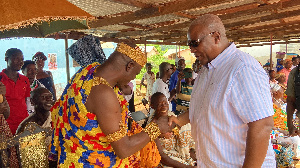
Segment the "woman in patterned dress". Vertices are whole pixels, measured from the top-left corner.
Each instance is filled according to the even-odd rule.
[[[172,134],[168,133],[161,135],[156,141],[157,146],[160,152],[161,158],[160,167],[166,168],[168,167],[185,168],[194,167],[195,163],[190,154],[190,150],[194,148],[195,143],[192,138],[191,133],[191,124],[186,124],[179,129],[178,127],[175,127]],[[175,115],[173,112],[169,111],[169,105],[165,95],[160,92],[157,92],[152,95],[151,100],[151,106],[155,111],[153,119],[157,119],[162,116],[168,116]]]

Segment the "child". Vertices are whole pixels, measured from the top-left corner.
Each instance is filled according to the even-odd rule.
[[[146,97],[145,97],[148,102],[149,100],[149,99],[152,94],[152,90],[153,84],[155,80],[155,74],[151,71],[152,69],[152,65],[149,63],[146,64],[146,68],[147,72],[143,75],[142,81],[141,79],[141,84],[147,88],[146,95]],[[144,82],[145,79],[147,82],[147,86]]]
[[[193,87],[192,83],[193,79],[192,75],[193,71],[191,68],[185,68],[182,73],[179,74],[176,88],[177,96],[177,103],[175,115],[179,115],[182,113],[183,113],[189,109],[190,100]],[[185,78],[185,82],[181,82],[182,78]]]
[[[182,167],[186,168],[190,167],[194,167],[195,161],[191,158],[190,153],[190,149],[194,147],[194,142],[191,136],[191,124],[186,124],[180,128],[176,127],[173,129],[173,133],[167,133],[163,134],[155,141],[161,156],[161,160],[160,167],[176,167],[180,168]],[[161,117],[167,116],[174,115],[169,109],[169,104],[167,99],[164,94],[160,92],[156,92],[156,93],[152,95],[151,100],[150,107],[155,110],[153,119],[157,119]]]

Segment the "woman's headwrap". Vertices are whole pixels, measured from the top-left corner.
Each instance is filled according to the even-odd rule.
[[[277,91],[281,89],[281,86],[277,84],[273,83],[271,85],[270,83],[271,91],[272,93]]]
[[[69,47],[67,50],[70,56],[82,67],[83,67],[90,64],[94,62],[99,62],[101,65],[106,59],[106,58],[101,46],[100,41],[97,37],[91,35],[87,35],[80,39]]]
[[[32,61],[43,60],[45,60],[43,61],[47,60],[47,58],[43,52],[38,52],[32,57]]]

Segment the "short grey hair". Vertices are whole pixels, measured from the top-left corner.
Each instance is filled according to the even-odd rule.
[[[206,14],[201,16],[196,19],[191,23],[190,28],[193,27],[195,27],[199,25],[206,27],[210,32],[219,32],[222,36],[226,36],[226,31],[224,25],[222,21],[217,15],[210,14]]]

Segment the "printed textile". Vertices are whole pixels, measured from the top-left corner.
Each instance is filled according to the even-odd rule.
[[[101,46],[101,44],[98,38],[94,36],[90,35],[87,35],[80,39],[69,47],[68,50],[67,50],[71,57],[82,67],[83,67],[92,63],[95,62],[103,63],[106,59],[105,55]]]
[[[177,93],[177,103],[176,110],[175,114],[178,115],[182,113],[183,113],[189,109],[189,107],[191,96],[192,91],[193,87],[192,85],[187,85],[186,82],[181,82],[181,91],[178,95]]]
[[[163,152],[171,158],[181,163],[188,165],[194,165],[195,161],[190,157],[190,152],[189,152],[191,148],[195,148],[195,143],[192,137],[191,132],[191,127],[190,123],[188,123],[180,128],[179,133],[179,135],[172,135],[171,138],[159,138],[160,143],[163,149]],[[167,116],[172,116],[176,115],[174,113],[169,111]],[[161,162],[161,167],[165,168],[169,168],[170,167],[163,165]]]
[[[146,165],[145,160],[148,165],[144,167],[156,167],[160,160],[160,156],[154,142],[150,142],[142,150],[137,152],[133,155],[124,159],[120,159],[115,153],[105,134],[102,131],[97,121],[95,114],[88,112],[84,104],[86,103],[89,94],[93,85],[93,73],[100,64],[96,62],[82,68],[75,74],[66,87],[60,99],[54,104],[52,111],[52,123],[53,129],[52,140],[50,146],[50,155],[57,155],[58,162],[58,166],[62,168],[67,167],[95,167],[93,168],[108,167],[112,168],[121,167],[143,167],[142,165]],[[128,111],[127,106],[128,104],[117,87],[114,88],[114,89],[122,109],[122,120],[126,125],[128,122]],[[128,136],[141,132],[142,128],[135,123],[132,123],[131,130],[128,130]]]

